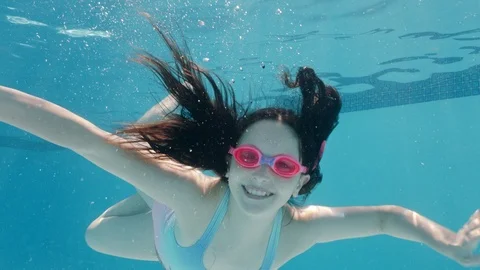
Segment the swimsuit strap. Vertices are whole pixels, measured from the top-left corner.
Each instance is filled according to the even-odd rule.
[[[199,245],[203,248],[202,250],[206,249],[209,245],[225,216],[228,208],[228,204],[230,195],[230,190],[231,189],[227,188],[224,195],[213,216],[208,226],[203,234],[200,238],[195,245]]]
[[[263,263],[261,267],[260,266],[260,270],[270,270],[272,266],[274,261],[279,240],[280,236],[281,226],[282,226],[283,212],[281,208],[277,213],[272,230],[270,236],[265,256],[264,257]]]

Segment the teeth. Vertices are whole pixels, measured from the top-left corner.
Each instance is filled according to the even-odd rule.
[[[257,196],[270,196],[271,194],[272,193],[268,193],[264,191],[258,190],[254,188],[250,187],[245,187],[245,188],[249,194],[251,194]]]

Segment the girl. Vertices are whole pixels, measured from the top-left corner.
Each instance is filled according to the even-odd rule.
[[[102,130],[90,122],[57,105],[11,88],[0,87],[0,121],[27,131],[55,144],[68,148],[135,187],[142,192],[149,206],[137,195],[129,198],[110,209],[94,222],[87,231],[86,238],[91,247],[104,253],[130,258],[161,261],[167,269],[277,269],[291,259],[318,243],[382,234],[422,243],[465,266],[480,266],[480,255],[473,254],[480,240],[480,211],[476,211],[462,229],[455,233],[412,211],[398,206],[352,207],[334,208],[311,205],[303,207],[298,206],[298,199],[305,198],[322,179],[319,164],[327,139],[337,124],[341,105],[340,96],[334,88],[324,84],[311,68],[300,68],[294,81],[285,72],[282,78],[286,86],[300,89],[302,101],[296,109],[274,107],[250,111],[239,106],[230,87],[190,60],[169,35],[155,27],[171,51],[175,61],[173,66],[145,52],[137,59],[156,74],[179,107],[160,121],[148,124],[136,123],[114,134]],[[203,174],[204,170],[213,171],[214,177]]]

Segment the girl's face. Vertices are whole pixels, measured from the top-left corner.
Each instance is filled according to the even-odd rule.
[[[260,214],[266,212],[275,212],[287,203],[291,196],[297,196],[300,189],[309,179],[309,175],[298,174],[290,178],[286,178],[278,175],[267,165],[262,165],[253,169],[241,167],[234,158],[230,158],[230,164],[229,171],[227,175],[232,196],[239,205],[241,209],[250,214]],[[300,156],[299,141],[294,131],[288,126],[278,121],[272,120],[262,120],[250,126],[241,137],[237,146],[248,144],[256,147],[265,155],[272,156],[286,154],[291,156],[301,163]]]

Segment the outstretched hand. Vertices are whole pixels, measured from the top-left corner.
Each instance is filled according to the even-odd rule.
[[[467,267],[480,267],[480,254],[478,249],[480,242],[480,208],[472,215],[467,223],[458,231],[457,236],[453,245],[454,247],[453,255],[457,262]]]

